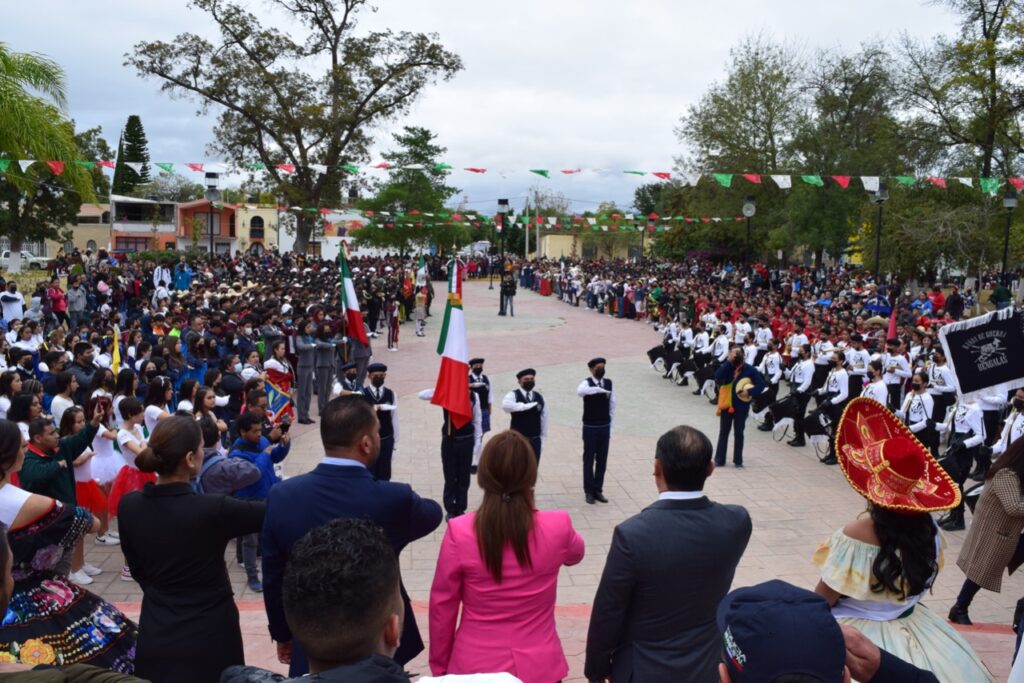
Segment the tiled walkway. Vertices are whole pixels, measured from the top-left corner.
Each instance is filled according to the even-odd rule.
[[[567,509],[587,544],[587,556],[578,566],[563,571],[560,577],[558,623],[571,668],[570,680],[581,680],[583,647],[589,611],[614,526],[657,498],[651,469],[655,439],[674,424],[689,423],[716,439],[717,419],[707,401],[667,382],[650,369],[644,352],[660,340],[648,324],[610,318],[525,291],[516,297],[516,318],[497,317],[497,290],[489,291],[484,281],[464,285],[470,354],[484,356],[498,406],[503,393],[515,387],[514,372],[527,366],[537,368],[537,390],[544,394],[551,413],[537,490],[538,507]],[[744,470],[721,468],[709,479],[706,491],[716,501],[746,505],[754,521],[753,537],[737,572],[735,585],[748,585],[777,577],[812,589],[818,578],[810,557],[820,541],[864,511],[864,501],[848,487],[837,468],[820,465],[810,448],[794,449],[748,427]],[[437,301],[424,338],[415,338],[410,326],[403,326],[399,353],[390,353],[379,342],[375,358],[390,365],[389,384],[400,397],[401,441],[396,453],[395,480],[410,482],[420,494],[439,499],[442,487],[439,447],[441,419],[440,409],[416,398],[416,391],[433,386],[439,362],[435,350],[442,309]],[[580,401],[574,389],[587,374],[586,361],[598,355],[608,358],[608,375],[615,383],[618,405],[605,491],[610,504],[586,506],[581,489]],[[970,612],[974,621],[992,624],[967,635],[1000,680],[1007,676],[1013,641],[1006,628],[1024,585],[1018,575],[1005,580],[1002,595],[981,591]],[[421,630],[426,637],[425,607],[443,528],[405,550],[401,559],[404,580],[422,615]],[[251,663],[269,663],[273,656],[258,596],[247,590],[231,549],[229,566],[242,611],[247,652]],[[122,561],[118,550],[89,546],[90,560],[107,570],[93,586],[101,595],[135,609],[142,595],[136,584],[122,581],[115,575]],[[966,533],[947,534],[946,564],[926,605],[943,614],[948,610],[963,578],[954,561]],[[293,450],[284,466],[290,476],[310,470],[320,458],[318,428],[296,426]],[[491,420],[495,429],[506,429],[509,418],[499,411]],[[413,663],[412,670],[425,673],[425,656]],[[479,491],[471,489],[470,508],[479,503]]]

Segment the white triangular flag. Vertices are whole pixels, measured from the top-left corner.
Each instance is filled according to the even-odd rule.
[[[136,174],[141,174],[144,164],[141,162],[125,162],[125,165],[132,169]]]
[[[327,166],[322,164],[310,164],[309,168],[315,171],[319,174],[327,174]]]
[[[26,172],[29,167],[36,161],[34,160],[19,160],[18,162],[21,169],[23,173]]]
[[[879,189],[879,177],[875,176],[862,176],[861,181],[865,191],[870,192],[877,192]]]
[[[596,218],[594,217],[587,217],[586,219],[589,223],[591,225],[595,225],[596,223]]]
[[[697,185],[701,178],[701,174],[689,174],[683,173],[682,175],[684,186],[697,186]]]
[[[717,223],[722,221],[721,217],[714,217],[713,216],[712,221]]]
[[[551,216],[546,218],[549,224],[554,225],[557,221],[557,217]]]
[[[969,177],[957,177],[957,181],[964,185],[968,187],[973,188],[973,178]]]
[[[791,189],[792,185],[792,179],[790,175],[771,175],[771,178],[780,189]]]
[[[433,217],[436,215],[433,213],[424,213],[424,216],[429,217]]]
[[[423,164],[412,164],[401,167],[404,170],[418,170],[422,171],[427,169]]]
[[[602,231],[608,231],[608,227],[606,226],[601,226]]]

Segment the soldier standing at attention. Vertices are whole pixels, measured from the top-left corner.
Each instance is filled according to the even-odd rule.
[[[582,381],[577,389],[577,393],[583,400],[582,434],[583,442],[583,484],[586,503],[593,504],[597,501],[607,504],[608,500],[603,494],[603,482],[606,469],[610,438],[615,409],[615,399],[611,380],[605,378],[606,360],[602,358],[594,358],[587,363],[592,376]]]
[[[539,465],[544,437],[547,432],[547,413],[544,399],[539,392],[534,391],[536,370],[530,368],[521,370],[516,374],[521,388],[507,393],[503,399],[502,407],[504,411],[511,414],[511,429],[524,435],[531,442]]]

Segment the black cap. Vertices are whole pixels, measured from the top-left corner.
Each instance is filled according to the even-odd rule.
[[[516,379],[520,379],[525,376],[530,375],[536,375],[536,371],[532,368],[521,369],[516,375]]]
[[[367,368],[368,373],[382,372],[386,372],[389,370],[385,364],[377,362],[370,364]]]
[[[482,358],[472,358],[474,359],[470,359],[468,363],[470,366],[480,364],[480,365],[484,364],[485,360]]]
[[[355,363],[353,362],[349,362],[342,365],[341,369],[342,371],[346,371],[351,369],[355,369],[357,367]]]
[[[601,357],[597,357],[592,359],[588,363],[588,368],[592,369],[596,366],[600,364],[606,364],[606,359]]]

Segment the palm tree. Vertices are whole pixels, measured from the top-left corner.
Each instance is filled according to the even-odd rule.
[[[37,211],[38,206],[65,192],[71,192],[83,201],[94,199],[89,175],[73,162],[78,158],[73,124],[64,114],[67,101],[64,72],[58,64],[43,55],[11,51],[5,43],[0,42],[0,159],[8,162],[0,178],[0,231],[10,237],[11,257],[8,269],[16,273],[20,268],[20,251],[25,239],[54,237],[61,227],[50,213]],[[65,162],[65,170],[57,180],[45,164],[35,164],[23,172],[17,163],[19,159],[53,160]]]

